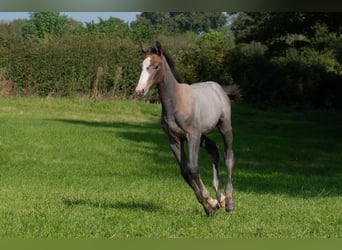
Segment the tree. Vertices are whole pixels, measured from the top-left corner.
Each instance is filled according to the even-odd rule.
[[[254,12],[252,13],[237,13],[232,23],[231,28],[234,33],[237,43],[248,43],[252,41],[262,42],[268,46],[275,52],[283,50],[284,48],[293,47],[302,47],[310,45],[310,39],[316,35],[316,26],[324,24],[329,31],[333,33],[342,33],[342,13],[305,13],[299,12],[267,13]]]
[[[142,12],[132,24],[135,25],[135,23],[147,23],[154,28],[161,31],[161,33],[173,33],[194,32],[198,34],[211,30],[217,30],[224,26],[227,21],[227,17],[224,13],[220,12]]]
[[[241,85],[244,90],[244,96],[246,100],[256,103],[267,103],[271,105],[304,105],[341,107],[341,85],[342,69],[341,60],[342,38],[341,34],[342,28],[342,13],[313,13],[286,12],[282,13],[236,13],[231,26],[238,44],[227,58],[230,72],[237,83]]]
[[[55,36],[60,35],[64,31],[67,20],[66,16],[62,15],[58,12],[34,12],[30,14],[30,18],[25,24],[23,28],[23,33],[24,37],[36,38],[41,39],[48,39]]]
[[[208,32],[202,34],[199,38],[197,42],[200,49],[198,55],[196,56],[197,60],[196,70],[200,81],[212,80],[224,85],[232,83],[232,79],[230,75],[224,62],[225,56],[232,47],[234,42],[228,40],[222,32],[217,31],[213,30],[209,30]]]
[[[99,23],[97,24],[93,23],[95,22],[86,23],[86,27],[88,32],[95,34],[99,34],[100,33],[109,36],[115,35],[117,38],[117,36],[122,37],[127,36],[129,32],[129,27],[127,23],[122,20],[118,18],[112,17],[111,17],[107,20],[105,20],[101,18],[99,18]]]
[[[150,21],[147,19],[138,17],[138,19],[130,24],[131,31],[135,40],[148,40],[152,41],[155,40],[156,36],[162,33],[162,28],[161,26],[157,26],[151,25]]]

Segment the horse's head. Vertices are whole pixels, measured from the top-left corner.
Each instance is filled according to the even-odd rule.
[[[145,56],[145,58],[141,64],[141,73],[138,84],[135,91],[136,91],[137,95],[141,97],[145,97],[152,86],[161,82],[163,78],[163,55],[163,51],[159,42],[156,42],[156,46],[148,48],[143,48],[141,43],[141,49]]]

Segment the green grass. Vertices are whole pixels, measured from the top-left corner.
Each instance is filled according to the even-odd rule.
[[[342,113],[330,111],[290,112],[266,112],[240,105],[233,105],[234,148],[236,161],[233,177],[236,211],[230,214],[221,209],[214,217],[208,218],[191,190],[183,180],[163,133],[159,126],[160,106],[133,101],[101,101],[95,102],[84,99],[69,100],[57,99],[0,99],[0,238],[114,238],[137,237],[168,238],[331,238],[342,237]],[[205,152],[201,150],[200,161],[202,177],[212,192],[210,160]],[[214,132],[209,135],[223,147],[219,135]],[[224,180],[224,171],[221,160],[221,173]]]

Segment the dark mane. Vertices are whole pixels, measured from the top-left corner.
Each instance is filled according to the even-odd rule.
[[[175,66],[175,62],[174,61],[168,54],[164,52],[163,54],[172,72],[174,76],[178,82],[182,82],[182,81],[177,70]]]
[[[177,81],[177,82],[181,83],[182,81],[180,76],[175,66],[175,63],[173,59],[163,50],[162,49],[162,53],[166,60],[174,76]],[[150,47],[147,52],[147,54],[154,54],[159,55],[161,54],[157,52],[160,50],[156,47]]]

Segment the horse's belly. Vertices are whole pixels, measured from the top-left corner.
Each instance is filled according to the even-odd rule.
[[[220,118],[220,115],[216,112],[209,113],[205,112],[201,113],[201,121],[200,121],[202,133],[208,132],[209,131],[216,127],[217,124]]]
[[[222,111],[222,104],[221,99],[218,93],[215,89],[217,83],[202,83],[204,84],[199,84],[193,88],[193,103],[195,107],[197,115],[195,115],[199,118],[197,121],[200,125],[200,127],[203,133],[207,132],[212,129],[216,127],[217,124],[221,117]]]
[[[216,127],[217,124],[220,119],[221,115],[221,106],[220,102],[217,99],[210,102],[203,103],[205,104],[198,105],[198,109],[200,120],[198,121],[200,125],[201,129],[203,133],[208,131]]]

